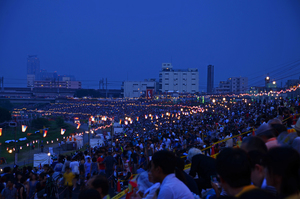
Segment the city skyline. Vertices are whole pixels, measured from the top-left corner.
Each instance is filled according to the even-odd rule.
[[[90,1],[83,4],[79,1],[65,2],[52,1],[48,2],[37,1],[25,2],[11,1],[0,1],[0,73],[4,78],[4,86],[18,86],[26,84],[26,59],[28,55],[38,55],[40,62],[40,67],[49,71],[58,71],[62,74],[74,74],[85,88],[98,88],[99,82],[102,78],[107,78],[111,83],[108,87],[120,87],[123,80],[140,81],[144,79],[154,78],[158,79],[161,63],[170,62],[176,68],[197,68],[199,72],[199,83],[200,91],[205,91],[207,84],[206,67],[210,64],[215,66],[214,86],[226,78],[243,76],[249,78],[249,85],[264,85],[264,77],[269,73],[271,78],[286,82],[283,78],[298,79],[300,75],[293,71],[299,68],[300,40],[300,9],[300,1],[295,1],[230,1],[195,1],[189,2],[177,1],[155,2],[148,3],[136,1],[131,3],[119,1],[117,3]],[[293,69],[283,71],[287,75],[272,73],[273,68],[286,69],[298,60]]]

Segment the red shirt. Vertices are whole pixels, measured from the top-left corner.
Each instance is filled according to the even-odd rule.
[[[99,169],[101,170],[105,170],[105,165],[103,164],[99,164]],[[100,156],[97,160],[98,163],[100,163],[105,160],[101,157]]]

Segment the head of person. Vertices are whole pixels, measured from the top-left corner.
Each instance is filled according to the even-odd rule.
[[[266,152],[267,154],[267,148],[265,143],[260,137],[254,136],[249,136],[244,138],[241,145],[241,149],[245,150],[247,153],[254,150],[257,151],[259,151],[265,154]]]
[[[196,148],[191,148],[188,152],[187,158],[191,163],[192,161],[192,159],[195,155],[202,154],[201,150]]]
[[[31,181],[34,181],[38,179],[38,178],[37,174],[33,173],[32,174],[30,178]]]
[[[26,177],[22,177],[20,180],[20,183],[24,185],[28,184],[27,183],[27,181]]]
[[[100,199],[102,198],[97,190],[93,189],[84,189],[86,190],[82,190],[79,194],[78,199]]]
[[[13,187],[13,183],[12,180],[9,179],[7,182],[7,185],[5,185],[9,188],[12,188]]]
[[[153,177],[154,182],[159,182],[161,183],[166,176],[170,174],[174,173],[176,164],[176,158],[174,154],[174,153],[167,151],[163,150],[155,153],[154,154],[152,158],[151,170],[150,170]]]
[[[66,165],[65,170],[68,174],[71,170],[72,169],[68,166],[67,167]]]
[[[274,130],[275,136],[278,137],[278,135],[284,132],[287,132],[287,130],[286,126],[280,123],[274,123],[269,125],[271,125],[271,126]]]
[[[260,125],[258,129],[255,131],[255,135],[261,138],[265,143],[271,138],[275,137],[275,132],[273,128],[272,128],[270,124],[265,123],[261,125]]]
[[[251,182],[257,187],[261,187],[262,184],[265,177],[265,168],[263,163],[266,153],[263,152],[258,150],[252,150],[248,152],[248,157],[250,162],[251,172]]]
[[[283,147],[277,147],[269,150],[266,156],[265,161],[265,167],[266,165],[265,173],[268,186],[269,185],[275,187],[278,192],[282,197],[286,197],[295,194],[299,193],[300,181],[299,171],[300,165],[300,158],[299,153],[295,150],[291,148]]]
[[[90,185],[92,189],[94,189],[98,191],[102,198],[107,195],[108,195],[109,188],[109,184],[107,178],[104,176],[101,175],[93,177],[90,181],[91,181]]]
[[[225,148],[225,149],[221,151],[219,155],[217,156],[216,165],[217,172],[220,178],[220,182],[222,186],[222,187],[230,196],[234,196],[239,193],[236,191],[245,186],[250,185],[251,181],[251,172],[250,163],[246,153],[244,150],[237,148]]]

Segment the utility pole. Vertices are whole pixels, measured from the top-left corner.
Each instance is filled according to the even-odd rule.
[[[1,77],[0,80],[1,91],[4,91],[4,77]]]
[[[108,92],[107,87],[107,77],[106,79],[106,99],[107,97]]]
[[[15,166],[17,163],[17,154],[16,141],[17,127],[15,127],[14,130],[15,131],[14,134],[14,140],[15,138],[14,142],[15,146],[15,152],[14,150],[15,155],[14,153],[15,156],[14,161]]]

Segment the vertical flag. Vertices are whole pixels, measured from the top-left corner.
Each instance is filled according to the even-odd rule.
[[[43,137],[46,137],[47,135],[47,130],[44,130],[43,133]]]
[[[61,129],[61,135],[65,135],[64,134],[66,130],[67,129]]]
[[[23,134],[25,131],[26,133],[27,127],[26,125],[22,125],[22,130]]]

